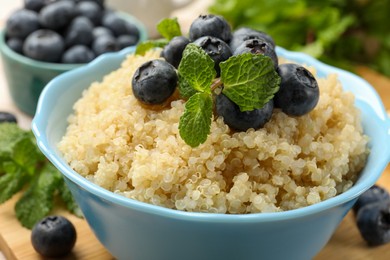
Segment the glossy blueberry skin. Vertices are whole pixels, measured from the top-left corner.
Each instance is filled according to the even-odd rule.
[[[368,244],[372,246],[376,246],[384,244],[390,242],[390,200],[385,200],[387,201],[382,201],[365,205],[358,212],[356,216],[357,224],[360,233],[364,239]]]
[[[38,12],[45,6],[46,2],[46,0],[24,0],[24,5],[25,9],[31,10],[37,12]]]
[[[220,94],[216,96],[216,111],[218,115],[224,118],[224,122],[231,128],[235,130],[241,131],[245,131],[251,128],[258,129],[262,127],[271,119],[273,110],[273,101],[271,100],[267,103],[260,109],[255,109],[251,111],[246,111],[242,112],[239,107],[226,96],[224,94]]]
[[[121,35],[133,35],[139,38],[139,32],[135,25],[130,23],[126,21],[120,17],[115,13],[111,12],[109,12],[103,16],[102,21],[102,25],[107,28],[111,30],[114,34],[117,37]]]
[[[26,56],[37,60],[49,62],[59,62],[61,58],[62,54],[64,50],[64,42],[62,37],[57,33],[51,30],[44,29],[40,29],[30,34],[26,39],[23,46],[23,52]]]
[[[61,216],[48,216],[37,223],[33,228],[31,234],[31,242],[34,248],[37,252],[43,256],[48,257],[59,257],[64,256],[70,253],[74,246],[77,238],[76,229],[70,221],[65,218]]]
[[[18,38],[8,38],[6,42],[7,46],[13,50],[14,51],[21,54],[23,53],[23,40],[22,40]]]
[[[76,5],[76,9],[77,15],[86,17],[95,25],[99,25],[101,22],[102,13],[102,9],[100,5],[95,2],[89,1],[82,1]]]
[[[230,57],[232,56],[232,52],[230,48],[227,43],[218,38],[210,36],[205,36],[200,38],[199,38],[195,41],[193,43],[202,48],[211,58],[214,62],[214,67],[217,73],[217,78],[220,74],[220,70],[219,63],[226,60]]]
[[[178,77],[175,68],[169,63],[163,60],[152,60],[145,63],[138,68],[135,73],[132,80],[132,88],[134,96],[141,102],[148,105],[153,105],[162,104],[169,99],[175,90],[177,85]]]
[[[75,17],[76,13],[75,3],[72,1],[58,1],[51,3],[42,8],[39,14],[39,20],[42,26],[49,29],[55,30],[59,30],[63,28],[69,24],[71,20]]]
[[[92,49],[96,55],[97,56],[98,56],[104,53],[113,52],[118,50],[117,40],[113,37],[108,35],[102,35],[94,40],[92,44]]]
[[[274,97],[274,107],[281,108],[284,113],[293,116],[301,116],[310,112],[317,105],[319,98],[319,89],[317,81],[309,71],[300,65],[289,63],[279,65],[277,71],[281,78],[280,88]]]
[[[245,27],[242,27],[233,32],[231,42],[230,40],[229,46],[231,47],[232,51],[235,51],[244,41],[252,39],[260,39],[265,41],[273,48],[275,48],[275,43],[272,37],[266,33],[249,28]]]
[[[17,119],[16,119],[15,115],[12,115],[14,114],[8,112],[4,112],[0,111],[0,123],[6,123],[4,122],[11,123],[17,123]]]
[[[233,55],[237,55],[245,53],[260,54],[261,54],[270,58],[271,58],[272,61],[274,65],[274,68],[277,69],[278,65],[278,58],[276,53],[274,49],[265,41],[261,39],[251,39],[245,41],[238,47],[236,49],[233,53]]]
[[[36,12],[29,10],[24,9],[20,9],[12,13],[8,19],[7,18],[5,30],[6,30],[6,35],[11,38],[18,38],[23,39],[27,37],[31,33],[39,29],[40,28],[38,16]]]
[[[207,15],[201,15],[194,20],[190,26],[189,33],[189,37],[192,42],[199,38],[205,36],[211,36],[216,37],[222,40],[222,41],[229,42],[232,36],[231,34],[231,30],[230,26],[226,20],[221,16],[209,14]]]
[[[390,195],[388,191],[381,187],[377,185],[374,185],[369,189],[362,194],[360,195],[355,204],[353,207],[355,214],[363,207],[369,204],[377,202],[389,200],[390,202]]]
[[[104,8],[105,4],[105,0],[72,0],[75,1],[77,3],[88,1],[91,1],[97,4],[101,7]]]
[[[121,35],[117,37],[117,45],[119,50],[123,49],[127,47],[136,45],[138,41],[138,38],[136,36],[130,35]]]
[[[82,16],[77,16],[79,17],[74,18],[68,27],[67,27],[64,38],[65,40],[65,45],[68,47],[81,44],[81,45],[85,45],[87,46],[91,44],[93,40],[93,36],[92,33],[94,26],[92,22],[87,18]]]
[[[179,65],[182,58],[182,54],[186,46],[190,43],[189,39],[183,36],[176,36],[164,47],[161,53],[161,56],[166,59],[165,60],[171,64],[177,69]]]
[[[95,54],[94,53],[91,49],[84,45],[77,45],[73,46],[67,50],[66,50],[62,56],[61,62],[64,63],[87,63],[91,61],[95,58]]]
[[[106,35],[113,37],[114,37],[114,36],[111,30],[107,28],[102,26],[97,26],[99,27],[95,27],[92,32],[93,38],[95,39],[101,36]]]

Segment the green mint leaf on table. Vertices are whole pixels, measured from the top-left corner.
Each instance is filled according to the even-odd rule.
[[[165,46],[169,41],[165,39],[160,39],[156,40],[148,40],[141,43],[137,45],[135,52],[135,54],[139,55],[143,55],[149,50],[155,48],[161,48]]]
[[[0,123],[0,204],[6,201],[23,189],[25,190],[15,206],[16,214],[23,226],[30,228],[37,221],[48,214],[53,207],[54,199],[55,195],[58,194],[71,212],[79,216],[81,215],[77,205],[74,201],[69,191],[65,185],[62,176],[56,169],[44,156],[39,150],[32,132],[21,129],[15,123]]]
[[[34,174],[36,165],[39,159],[41,159],[37,152],[35,144],[28,134],[23,136],[25,138],[19,139],[17,143],[13,143],[13,149],[8,156],[4,156],[0,159],[1,165],[0,169],[4,172],[8,172],[0,177],[0,204],[11,198],[14,194],[18,192],[23,188],[24,184],[28,182]]]
[[[178,68],[179,80],[179,89],[180,93],[184,92],[185,93],[189,91],[187,90],[182,91],[180,79],[181,80],[186,82],[183,85],[184,88],[188,88],[189,86],[195,90],[200,92],[211,93],[211,84],[216,75],[214,68],[214,63],[212,59],[208,56],[202,48],[193,44],[188,44],[183,52],[183,56]]]
[[[39,175],[34,178],[32,183],[25,193],[22,196],[15,206],[16,215],[22,225],[28,228],[32,228],[34,224],[48,214],[52,210],[53,206],[53,197],[58,185],[62,178],[62,177],[57,171],[51,164],[46,164],[42,171]]]
[[[196,147],[201,144],[205,142],[210,131],[213,103],[211,95],[207,93],[197,93],[190,97],[185,106],[185,111],[180,119],[179,126],[179,131],[181,136],[186,143],[192,147]]]
[[[274,94],[279,90],[280,78],[275,70],[272,62],[269,57],[262,55],[255,55],[248,53],[239,55],[230,57],[228,60],[220,63],[221,73],[221,80],[224,84],[223,93],[231,100],[239,106],[241,111],[249,111],[263,107],[267,102],[273,98]]]
[[[177,18],[171,18],[173,19],[167,18],[163,19],[157,24],[157,30],[161,35],[162,36],[169,41],[173,38],[177,36],[181,36],[182,35],[181,32],[180,24],[178,23]]]

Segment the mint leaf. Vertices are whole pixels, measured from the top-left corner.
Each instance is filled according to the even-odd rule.
[[[53,206],[53,197],[55,192],[58,185],[61,180],[61,176],[54,167],[54,166],[49,163],[44,166],[41,172],[34,180],[32,184],[28,189],[22,196],[15,206],[16,215],[22,225],[26,227],[31,229],[35,223],[41,219],[45,216],[52,210]]]
[[[31,179],[36,169],[36,166],[39,161],[43,159],[40,153],[37,152],[37,147],[28,134],[16,136],[17,143],[15,140],[10,140],[8,147],[9,149],[10,144],[13,146],[12,151],[7,154],[4,152],[0,158],[0,171],[3,173],[0,178],[0,203],[5,202],[22,189],[24,185]]]
[[[179,80],[179,89],[180,93],[186,93],[189,91],[181,88],[186,88],[191,87],[195,90],[200,92],[211,93],[210,85],[215,77],[216,73],[214,67],[214,62],[201,47],[197,46],[194,44],[188,44],[184,50],[182,58],[178,68]],[[186,81],[183,84],[183,79]]]
[[[165,39],[158,39],[156,40],[148,40],[141,43],[137,45],[135,52],[135,54],[139,55],[143,55],[149,50],[155,48],[163,48],[169,41]]]
[[[157,31],[166,39],[170,41],[170,40],[176,36],[180,36],[182,35],[180,26],[177,20],[177,18],[171,18],[173,19],[167,18],[166,18],[162,20],[157,24]]]
[[[8,154],[12,152],[15,144],[21,139],[23,139],[29,136],[29,132],[21,129],[14,123],[1,123],[0,126],[0,156],[6,154]]]
[[[30,180],[30,176],[25,173],[22,168],[15,165],[14,163],[10,162],[5,162],[4,165],[4,169],[5,169],[10,172],[6,174],[1,176],[0,179],[0,204],[6,201],[12,197],[15,194],[21,190],[26,183]]]
[[[241,111],[248,111],[263,107],[267,102],[273,98],[274,94],[279,90],[280,78],[276,71],[270,58],[263,55],[255,55],[248,53],[230,57],[228,60],[220,63],[221,73],[221,79],[224,85],[223,93],[231,100],[239,106]]]
[[[181,74],[178,74],[179,80],[179,92],[181,97],[185,99],[187,99],[189,98],[196,93],[197,93],[197,89],[196,91]]]
[[[197,93],[190,97],[185,106],[185,110],[179,121],[179,132],[182,138],[186,143],[192,147],[196,147],[201,144],[205,142],[210,132],[211,121],[212,115],[212,111],[213,103],[211,95],[207,93]]]

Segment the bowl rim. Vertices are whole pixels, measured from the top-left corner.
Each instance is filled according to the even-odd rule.
[[[14,51],[6,45],[5,36],[5,27],[0,30],[0,52],[14,60],[20,63],[30,67],[35,67],[39,69],[42,69],[61,72],[66,71],[86,65],[87,63],[60,63],[46,62],[32,59]],[[115,11],[119,16],[126,20],[131,22],[136,26],[140,33],[140,37],[138,43],[146,40],[148,36],[146,28],[144,24],[135,17],[127,13],[119,11]]]
[[[89,181],[71,169],[63,159],[56,156],[55,153],[50,151],[50,145],[45,134],[45,125],[50,112],[44,109],[45,100],[51,94],[56,92],[56,88],[73,77],[73,75],[85,73],[96,66],[118,56],[124,57],[134,52],[134,48],[129,48],[117,53],[103,54],[86,66],[62,74],[51,81],[43,91],[39,99],[38,104],[37,111],[32,122],[32,130],[37,140],[38,145],[41,150],[46,156],[60,171],[64,176],[72,182],[98,197],[111,203],[116,204],[142,212],[162,216],[169,218],[187,221],[223,223],[253,223],[282,221],[294,219],[315,214],[319,214],[324,211],[346,203],[356,198],[375,183],[383,171],[390,159],[390,147],[384,148],[384,152],[388,156],[384,156],[379,164],[375,166],[375,174],[370,175],[365,182],[357,182],[348,190],[334,197],[318,203],[300,208],[287,211],[267,213],[235,214],[207,213],[199,212],[189,212],[167,208],[131,199],[107,190]],[[358,81],[365,87],[370,89],[378,99],[379,105],[378,119],[383,123],[383,130],[387,135],[388,142],[390,142],[390,120],[378,94],[372,86],[363,79],[351,73],[323,63],[306,54],[286,50],[277,46],[277,52],[288,59],[301,58],[318,70],[320,69],[329,72],[335,72]]]

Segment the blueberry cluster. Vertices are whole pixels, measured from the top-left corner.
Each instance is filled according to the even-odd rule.
[[[111,10],[105,8],[104,0],[24,0],[24,8],[17,10],[8,18],[5,29],[6,35],[6,42],[9,47],[16,52],[36,60],[57,63],[87,63],[103,53],[115,51],[134,45],[139,41],[140,33],[135,25],[121,18],[118,14]]]
[[[141,66],[135,74],[132,82],[134,95],[143,103],[150,104],[163,103],[173,93],[177,83],[177,75],[174,69],[179,67],[183,52],[187,44],[192,43],[202,48],[214,62],[217,77],[220,77],[220,63],[228,59],[232,56],[247,53],[262,55],[269,57],[273,63],[275,69],[281,78],[280,91],[262,108],[249,111],[241,111],[239,106],[222,93],[216,96],[216,113],[224,118],[225,123],[233,129],[240,131],[245,131],[250,128],[258,129],[270,120],[274,107],[279,108],[288,115],[295,116],[301,116],[311,111],[316,105],[319,99],[319,90],[317,82],[311,73],[303,67],[295,64],[278,64],[278,59],[275,49],[275,43],[272,37],[263,32],[244,27],[232,32],[228,22],[221,16],[209,14],[200,16],[191,23],[189,31],[189,37],[179,36],[174,37],[163,49],[161,55],[166,62],[151,63]],[[161,69],[149,68],[145,73],[145,66],[161,66]],[[162,86],[165,81],[170,82],[171,86]],[[149,84],[161,84],[157,91],[157,86],[149,86]],[[169,80],[165,77],[173,77]]]

